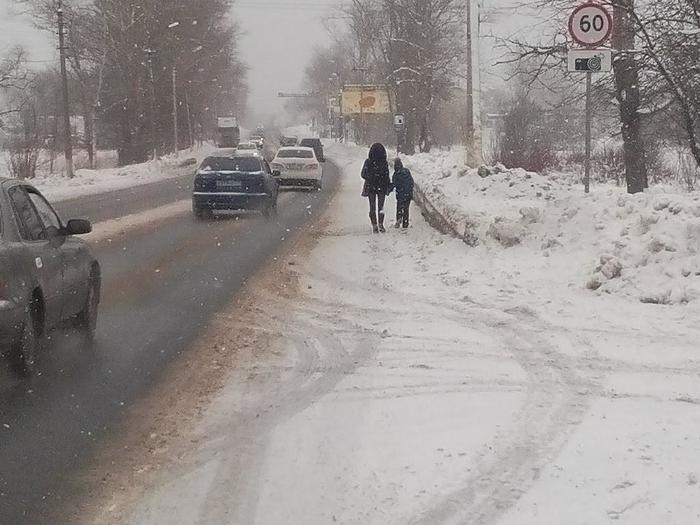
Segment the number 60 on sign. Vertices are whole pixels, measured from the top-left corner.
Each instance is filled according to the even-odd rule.
[[[594,47],[603,44],[610,36],[613,26],[612,18],[607,9],[600,5],[592,3],[587,3],[576,8],[569,20],[569,31],[572,37],[578,44],[588,47]]]

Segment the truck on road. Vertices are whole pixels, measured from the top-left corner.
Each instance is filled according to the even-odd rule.
[[[220,148],[236,148],[240,141],[240,129],[238,123],[237,118],[233,116],[217,117],[217,146]]]

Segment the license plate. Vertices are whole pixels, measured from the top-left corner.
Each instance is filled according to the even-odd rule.
[[[303,165],[297,164],[291,164],[287,166],[290,171],[300,171],[303,169]]]
[[[218,181],[217,180],[216,185],[218,189],[238,189],[242,187],[242,185],[241,181]]]

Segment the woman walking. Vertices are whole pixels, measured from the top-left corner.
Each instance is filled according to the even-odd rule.
[[[369,198],[370,210],[369,215],[374,233],[385,232],[384,221],[385,214],[384,207],[386,196],[391,192],[389,168],[387,158],[387,153],[385,147],[379,143],[375,143],[370,148],[368,157],[365,161],[361,175],[365,182],[363,188],[362,196]]]

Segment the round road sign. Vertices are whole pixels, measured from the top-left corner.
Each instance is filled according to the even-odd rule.
[[[587,3],[577,7],[569,19],[569,31],[573,39],[579,44],[584,46],[593,47],[601,45],[609,38],[613,28],[613,22],[612,17],[606,8],[600,5],[593,3]]]

